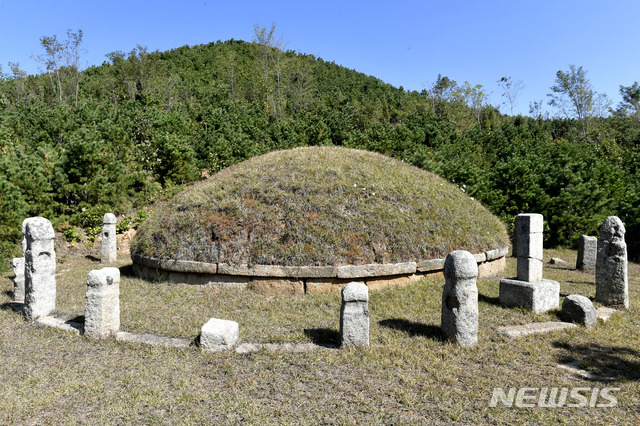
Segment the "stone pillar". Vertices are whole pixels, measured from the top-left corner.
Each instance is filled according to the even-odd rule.
[[[478,267],[473,255],[466,251],[458,250],[452,252],[446,257],[444,267],[445,284],[443,289],[442,300],[441,328],[444,335],[455,343],[461,346],[469,346],[477,343],[478,321],[478,292],[476,284],[478,273]]]
[[[501,305],[508,307],[520,306],[538,313],[559,307],[559,282],[542,279],[543,247],[543,218],[542,214],[529,213],[516,215],[514,229],[517,251],[517,278],[500,280],[500,294],[499,298]]]
[[[115,215],[111,213],[106,213],[103,218],[103,226],[101,238],[101,263],[111,264],[115,262],[117,258],[117,247],[116,226],[117,220]]]
[[[517,279],[522,281],[531,282],[537,282],[542,280],[543,248],[543,216],[540,214],[520,214],[516,216],[514,230],[517,243]]]
[[[342,302],[340,316],[340,333],[341,347],[369,347],[369,315],[368,304],[369,292],[368,288],[364,283],[356,282],[352,282],[342,287]]]
[[[120,279],[120,272],[118,268],[112,267],[108,267],[100,270],[91,270],[87,277],[87,284],[84,331],[85,336],[95,339],[104,339],[115,333],[120,329],[119,287]]]
[[[622,307],[629,309],[628,282],[627,248],[624,236],[626,231],[624,225],[618,217],[610,215],[600,227],[600,236],[597,247],[596,274],[596,293],[595,300],[604,304]]]
[[[24,302],[25,290],[25,260],[24,256],[19,258],[13,258],[12,263],[12,268],[15,276],[14,279],[14,287],[12,295],[13,300],[17,302]]]
[[[596,267],[597,249],[598,241],[597,237],[593,237],[585,235],[581,235],[578,246],[578,252],[577,256],[576,269],[588,272],[594,272]]]
[[[23,228],[25,232],[26,245],[25,258],[25,317],[30,321],[49,315],[55,310],[56,288],[55,272],[56,268],[56,256],[54,248],[54,241],[55,235],[51,222],[43,217],[27,218],[23,223]]]

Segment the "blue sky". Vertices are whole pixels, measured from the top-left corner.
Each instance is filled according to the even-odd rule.
[[[491,103],[500,106],[502,93],[496,81],[505,75],[524,82],[526,88],[519,94],[516,112],[527,114],[530,101],[545,100],[558,70],[568,70],[570,65],[583,66],[594,89],[600,93],[606,93],[616,105],[619,101],[619,86],[640,81],[640,33],[637,20],[640,15],[640,1],[545,0],[530,1],[506,0],[392,1],[240,1],[188,0],[180,1],[148,0],[68,1],[0,0],[0,63],[6,73],[8,61],[17,62],[29,73],[38,73],[39,65],[32,57],[41,53],[39,37],[54,35],[65,39],[67,29],[82,29],[84,33],[82,67],[101,64],[109,52],[120,50],[127,52],[139,44],[153,51],[231,39],[252,40],[254,23],[267,28],[275,22],[278,35],[289,49],[311,54],[378,78],[393,85],[419,91],[432,85],[439,73],[461,83],[481,84],[487,92],[492,92]]]

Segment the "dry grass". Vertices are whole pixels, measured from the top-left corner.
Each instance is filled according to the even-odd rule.
[[[459,423],[497,423],[638,424],[640,420],[640,310],[640,265],[630,264],[631,309],[592,330],[578,329],[528,337],[513,341],[496,335],[497,326],[557,318],[554,312],[538,315],[518,309],[503,309],[497,305],[498,279],[479,280],[480,314],[479,344],[465,350],[440,340],[439,329],[442,279],[425,280],[407,287],[371,292],[371,348],[367,350],[325,350],[302,353],[201,353],[197,348],[169,349],[108,341],[96,342],[56,330],[30,325],[8,308],[0,310],[0,356],[4,362],[0,375],[0,423],[12,424],[131,424],[224,424],[235,423],[266,424]],[[134,332],[149,332],[194,339],[208,318],[214,316],[239,321],[243,341],[331,341],[337,337],[340,295],[262,296],[251,292],[221,293],[195,286],[148,283],[126,275],[131,263],[123,256],[120,265],[123,275],[121,286],[122,329]],[[614,408],[489,408],[493,387],[526,387],[620,387]],[[83,314],[86,272],[101,266],[85,258],[70,258],[59,267],[57,304],[59,313],[72,317]],[[562,295],[576,292],[594,297],[593,277],[571,269],[545,265],[545,276],[560,281]],[[583,368],[602,376],[589,380],[557,368],[558,363],[579,359]],[[546,250],[546,257],[561,257],[574,265],[575,251]],[[515,261],[509,258],[506,276],[515,276]],[[0,278],[1,290],[9,291],[11,282],[6,276]]]
[[[337,147],[308,147],[269,153],[240,163],[188,188],[168,203],[157,206],[140,229],[132,245],[132,250],[153,257],[238,264],[325,265],[381,263],[420,260],[444,256],[453,249],[466,249],[475,253],[507,245],[508,239],[504,225],[478,202],[471,199],[461,189],[431,173],[378,154]]]

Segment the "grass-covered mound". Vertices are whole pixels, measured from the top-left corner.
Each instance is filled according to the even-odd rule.
[[[429,172],[376,153],[336,147],[307,147],[273,152],[239,163],[187,188],[169,202],[158,205],[141,226],[132,244],[132,253],[163,259],[174,259],[216,263],[286,265],[335,265],[397,262],[441,258],[454,249],[465,249],[475,253],[506,245],[508,241],[506,230],[500,220],[456,186]]]

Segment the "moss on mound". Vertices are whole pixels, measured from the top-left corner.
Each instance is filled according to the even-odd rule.
[[[500,220],[454,185],[431,173],[379,154],[337,147],[306,147],[269,153],[237,164],[187,188],[169,202],[157,205],[139,230],[132,244],[132,253],[163,259],[176,259],[215,263],[289,265],[333,265],[402,262],[444,257],[450,250],[461,249],[478,252],[508,244],[508,235]]]

